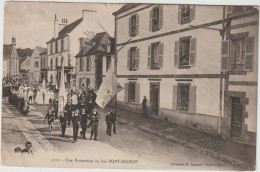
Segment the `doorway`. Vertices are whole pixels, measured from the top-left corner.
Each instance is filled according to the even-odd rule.
[[[159,101],[160,91],[160,87],[159,83],[151,83],[150,86],[150,99],[151,111],[152,115],[157,115],[158,117],[159,105]]]
[[[231,97],[231,103],[232,101],[231,110],[231,136],[232,138],[241,139],[242,125],[243,106],[243,105],[240,101],[240,97]]]

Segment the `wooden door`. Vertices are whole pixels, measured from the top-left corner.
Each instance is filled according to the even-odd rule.
[[[242,120],[243,108],[243,104],[240,103],[240,98],[238,97],[232,97],[232,102],[231,113],[232,111],[231,118],[231,137],[241,139],[242,125]]]

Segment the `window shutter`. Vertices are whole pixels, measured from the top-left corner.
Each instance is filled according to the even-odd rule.
[[[135,84],[135,102],[136,104],[140,104],[140,84]]]
[[[190,41],[190,50],[189,54],[190,58],[189,56],[190,63],[189,61],[190,66],[195,66],[196,56],[196,38],[191,38]]]
[[[190,8],[190,20],[196,19],[195,18],[195,5],[191,5]]]
[[[140,34],[139,33],[139,15],[136,15],[136,35]]]
[[[125,92],[125,94],[124,101],[128,103],[128,92],[129,84],[127,83],[125,83],[125,88],[124,86]]]
[[[148,68],[151,68],[151,45],[148,45]]]
[[[127,63],[127,69],[130,70],[130,50],[128,50]]]
[[[129,36],[133,35],[131,33],[131,27],[132,29],[131,22],[131,16],[129,19]]]
[[[179,41],[175,41],[174,55],[174,66],[179,66]]]
[[[158,63],[158,67],[163,67],[163,53],[164,49],[163,51],[164,47],[164,45],[165,44],[161,43],[159,45],[159,54]]]
[[[177,85],[173,85],[173,95],[172,93],[173,97],[172,104],[172,108],[173,110],[177,110],[177,100],[178,94],[177,90],[178,92],[177,87],[178,89]]]
[[[253,62],[254,54],[253,56],[254,48],[254,37],[249,37],[247,38],[246,39],[246,47],[245,62],[245,70],[248,71],[252,71],[253,69]]]
[[[89,57],[89,70],[91,70],[91,57],[89,55],[88,59]]]
[[[196,107],[196,86],[190,86],[189,95],[189,108],[188,112],[191,113],[195,113]]]
[[[221,70],[223,71],[227,71],[228,69],[228,64],[229,48],[229,41],[225,40],[226,41],[222,41],[221,52],[222,59],[221,66]]]
[[[135,69],[138,69],[139,67],[140,51],[140,48],[138,48],[136,49],[135,58]]]
[[[227,14],[231,14],[232,12],[232,6],[227,6]]]
[[[181,23],[181,5],[178,5],[178,23]]]
[[[153,10],[151,10],[150,13],[149,28],[149,30],[152,31],[152,22]]]
[[[159,25],[160,29],[163,28],[163,5],[160,5],[159,8]]]

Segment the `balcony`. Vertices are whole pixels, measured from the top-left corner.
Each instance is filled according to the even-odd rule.
[[[231,71],[244,71],[244,64],[232,64],[231,67]]]

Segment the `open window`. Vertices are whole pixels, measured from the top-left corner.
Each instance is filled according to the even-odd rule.
[[[192,66],[195,66],[196,56],[196,38],[186,37],[182,38],[180,38],[178,42],[177,40],[175,43],[174,54],[174,66],[178,66],[180,68],[184,68]]]
[[[178,10],[178,23],[183,24],[185,24],[191,22],[191,20],[195,19],[195,6],[193,5],[188,5],[184,4],[186,5],[179,5]]]
[[[135,47],[131,47],[128,51],[128,53],[127,66],[128,70],[137,70],[139,67],[139,58],[140,52],[139,48]]]
[[[164,44],[159,42],[155,42],[157,43],[152,43],[152,44],[148,46],[148,67],[151,69],[159,69],[163,67],[163,54]]]
[[[150,31],[154,31],[152,32],[160,30],[163,26],[163,7],[164,6],[160,5],[158,6],[153,7],[153,8],[150,12],[150,20],[149,25]]]
[[[136,14],[132,15],[129,19],[129,36],[134,37],[132,36],[136,36],[139,32],[139,15]]]

